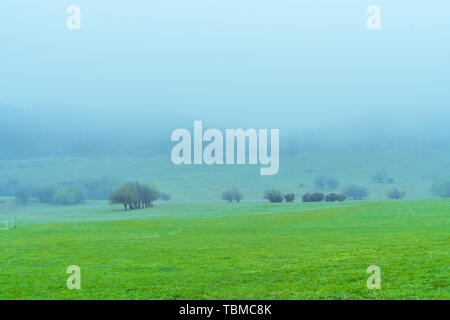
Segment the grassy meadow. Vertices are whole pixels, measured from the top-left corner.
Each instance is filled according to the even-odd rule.
[[[0,0],[0,300],[170,300],[203,300],[196,308],[180,308],[177,315],[192,319],[205,316],[206,300],[269,300],[335,300],[450,300],[450,0],[423,1],[254,1],[112,1]],[[256,313],[254,308],[243,306],[237,309],[208,309],[207,317],[227,315],[237,318]],[[256,311],[262,317],[270,317],[268,309]],[[78,266],[81,270],[81,289],[78,285]],[[381,289],[377,285],[381,269]]]
[[[74,157],[61,157],[0,161],[0,185],[12,178],[18,179],[21,184],[33,186],[50,183],[75,182],[93,178],[109,177],[118,183],[133,180],[156,185],[160,190],[171,194],[174,201],[215,202],[221,200],[220,194],[232,185],[242,189],[246,200],[261,201],[264,191],[271,188],[279,189],[283,192],[294,192],[299,200],[303,193],[317,191],[313,182],[315,178],[322,175],[336,177],[340,182],[338,193],[345,185],[352,184],[365,185],[369,191],[369,199],[386,199],[386,192],[394,187],[406,191],[406,199],[433,198],[430,187],[434,181],[450,180],[450,151],[435,149],[411,150],[403,149],[399,150],[390,148],[370,151],[314,152],[306,152],[293,156],[280,156],[280,168],[278,174],[271,176],[260,176],[258,166],[250,165],[217,165],[213,166],[201,165],[176,166],[171,163],[170,155],[147,157],[122,156]],[[381,170],[396,180],[391,184],[379,184],[373,182],[371,176]],[[0,213],[4,212],[0,203]]]
[[[103,201],[90,201],[84,205],[61,208],[57,206],[34,206],[30,212],[18,214],[18,228],[0,232],[0,299],[446,299],[450,298],[449,248],[450,200],[430,200],[374,201],[350,201],[342,203],[294,203],[290,204],[236,203],[158,204],[153,208],[133,211],[126,213],[118,207],[110,207]],[[69,290],[66,286],[66,267],[77,264],[81,268],[82,290]],[[368,265],[378,265],[381,269],[381,290],[369,290],[366,286]],[[3,198],[4,203],[14,201]]]
[[[0,230],[0,299],[449,299],[450,225],[450,199],[431,199],[430,185],[435,181],[449,178],[450,153],[444,151],[416,152],[386,150],[377,152],[307,153],[281,158],[279,174],[272,176],[260,176],[256,166],[173,166],[166,156],[142,158],[128,156],[47,158],[0,161],[0,185],[13,178],[25,185],[72,182],[90,178],[107,176],[122,181],[138,180],[156,185],[161,191],[171,193],[172,199],[168,202],[157,201],[153,208],[124,212],[121,206],[110,206],[107,201],[87,201],[81,204],[68,206],[39,203],[35,198],[23,205],[11,197],[0,197],[0,228],[6,219],[17,216],[17,229]],[[335,203],[301,203],[302,193],[315,191],[314,178],[320,175],[335,176],[341,183],[336,192],[340,192],[345,185],[354,183],[366,186],[370,193],[366,200]],[[276,188],[284,192],[295,192],[297,199],[294,203],[269,204],[261,197],[267,188]],[[66,269],[70,264],[81,267],[82,290],[68,290]],[[381,268],[381,290],[368,290],[366,268],[374,264]],[[221,192],[231,186],[238,186],[242,191],[245,199],[240,203],[225,204],[220,198]],[[370,176],[381,169],[396,180],[389,184],[374,183]],[[406,199],[397,201],[386,200],[386,191],[395,187],[405,191]]]

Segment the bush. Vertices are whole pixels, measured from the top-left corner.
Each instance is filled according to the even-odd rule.
[[[327,195],[326,194],[325,201],[329,202],[333,202],[337,201],[341,202],[345,200],[346,199],[345,195],[341,194],[331,193]]]
[[[302,196],[303,203],[304,202],[321,202],[324,198],[324,194],[322,193],[311,193],[313,194],[308,193]]]
[[[34,191],[34,196],[38,198],[39,202],[44,203],[52,203],[56,190],[56,188],[54,187],[49,186],[45,186],[39,188]]]
[[[282,193],[276,190],[268,190],[270,191],[266,191],[264,195],[264,199],[266,199],[273,203],[278,203],[283,202],[283,198]]]
[[[295,199],[295,194],[293,193],[288,193],[290,194],[285,194],[284,197],[285,201],[288,202],[293,202]]]
[[[162,193],[161,192],[160,197],[163,201],[169,201],[171,197],[171,195],[166,193]]]
[[[327,177],[323,176],[319,176],[321,177],[317,177],[314,181],[314,186],[319,189],[322,190],[325,188],[326,181]]]
[[[433,194],[440,197],[446,198],[450,198],[450,181],[446,181],[448,182],[437,182],[433,184],[431,189]]]
[[[53,202],[56,204],[68,205],[80,203],[86,200],[87,199],[87,195],[85,190],[81,187],[76,185],[70,185],[66,186],[62,186],[57,189],[53,197]]]
[[[395,189],[389,190],[387,193],[387,198],[390,199],[394,199],[396,200],[404,198],[405,194],[405,192],[400,190],[396,188]]]
[[[222,199],[227,201],[231,202],[234,200],[236,200],[236,202],[240,202],[240,201],[243,197],[242,193],[236,188],[230,188],[222,193]]]
[[[394,181],[394,179],[393,178],[388,176],[387,173],[380,171],[381,172],[376,172],[376,173],[372,175],[372,178],[373,182],[378,183],[393,183]]]
[[[320,176],[315,179],[314,182],[315,187],[321,190],[328,189],[335,189],[339,186],[340,182],[335,178],[334,177]]]
[[[350,185],[346,187],[345,186],[343,194],[347,197],[351,198],[355,200],[361,200],[366,197],[367,197],[368,193],[367,189],[363,186],[354,185]]]
[[[333,190],[337,188],[338,187],[340,183],[336,178],[330,177],[326,179],[326,185],[328,189],[333,189]]]
[[[233,188],[232,190],[234,199],[238,202],[240,202],[240,201],[243,197],[243,195],[237,188]]]
[[[232,191],[228,190],[227,190],[222,193],[222,199],[226,201],[231,202],[233,201],[233,195]]]

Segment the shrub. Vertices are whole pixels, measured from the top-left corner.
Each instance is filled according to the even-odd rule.
[[[226,201],[231,202],[233,201],[233,194],[231,190],[227,190],[222,193],[222,199]]]
[[[264,195],[264,199],[268,199],[270,202],[274,203],[278,203],[283,202],[283,198],[282,193],[276,190],[268,190],[270,191],[266,191]]]
[[[322,193],[315,193],[311,194],[311,200],[314,202],[321,202],[324,198],[324,194]]]
[[[314,181],[314,186],[319,189],[322,190],[325,188],[326,181],[327,177],[323,176],[319,176],[321,177],[317,177]]]
[[[38,198],[39,202],[44,203],[52,203],[56,190],[57,189],[51,186],[45,186],[39,188],[34,191],[34,196]]]
[[[327,195],[326,194],[325,201],[329,202],[333,202],[337,201],[341,202],[345,200],[346,199],[345,195],[341,194],[331,193]]]
[[[284,197],[285,201],[288,202],[293,202],[295,199],[295,194],[293,193],[288,193],[290,194],[285,194]]]
[[[171,197],[171,195],[166,193],[162,193],[161,192],[160,197],[163,201],[169,201]]]
[[[66,186],[62,186],[57,189],[53,197],[53,202],[57,204],[67,205],[80,203],[86,200],[87,196],[85,191],[82,187],[75,185],[68,185]]]
[[[387,173],[380,171],[372,175],[372,178],[373,182],[378,183],[393,183],[394,181],[394,179],[393,178],[388,176]]]
[[[340,184],[338,180],[336,178],[332,177],[322,176],[318,176],[314,181],[314,186],[319,189],[321,190],[328,189],[336,189],[339,185]]]
[[[400,190],[396,188],[395,189],[389,190],[387,193],[387,198],[390,199],[394,199],[396,200],[401,199],[405,196],[405,192]]]
[[[446,198],[450,198],[450,181],[446,181],[448,182],[437,182],[433,184],[431,189],[433,194],[440,197]]]
[[[326,185],[329,189],[333,189],[333,190],[337,188],[338,187],[340,183],[336,178],[332,177],[328,177],[326,180]]]
[[[345,186],[343,194],[347,197],[351,198],[355,200],[361,200],[366,197],[367,197],[368,193],[367,189],[363,186],[354,185],[350,185],[346,187]]]
[[[233,188],[232,191],[234,200],[236,200],[237,202],[241,202],[240,201],[243,197],[242,193],[236,188]]]
[[[303,203],[304,202],[321,202],[324,198],[324,194],[322,193],[311,193],[313,194],[308,193],[302,196]]]
[[[227,201],[231,202],[234,200],[236,200],[236,202],[240,202],[240,201],[243,197],[242,193],[236,188],[230,188],[222,193],[222,199]]]

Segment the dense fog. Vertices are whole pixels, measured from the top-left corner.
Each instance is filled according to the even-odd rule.
[[[132,153],[145,155],[168,152],[171,146],[170,133],[178,127],[191,128],[194,120],[203,120],[205,126],[224,128],[279,128],[284,152],[300,142],[300,148],[325,147],[375,147],[379,145],[436,146],[448,145],[450,115],[449,106],[450,49],[448,13],[450,5],[447,1],[438,1],[435,6],[401,1],[381,3],[383,26],[380,30],[367,30],[365,24],[367,3],[356,4],[352,1],[230,1],[154,1],[147,3],[136,1],[119,4],[108,1],[76,1],[81,10],[81,30],[68,30],[66,25],[68,1],[22,1],[2,1],[0,37],[3,45],[0,51],[1,158],[31,157],[52,154]]]
[[[280,129],[280,182],[288,170],[282,159],[310,152],[328,152],[327,163],[321,165],[321,171],[332,171],[336,166],[335,152],[344,152],[351,159],[353,152],[398,150],[426,156],[429,170],[421,169],[429,184],[439,175],[431,169],[446,163],[447,156],[432,152],[448,152],[450,145],[450,83],[449,1],[436,1],[434,6],[406,1],[380,1],[382,28],[370,31],[366,26],[368,2],[328,1],[164,1],[115,3],[110,1],[2,1],[0,13],[0,161],[11,161],[57,157],[127,156],[153,159],[162,156],[152,170],[171,164],[169,155],[175,143],[169,138],[176,128],[185,128],[192,133],[194,120],[203,121],[204,128],[233,129]],[[10,162],[4,162],[0,174],[0,182],[20,180],[65,180],[69,168],[61,174],[54,170],[39,173],[12,171]],[[74,4],[80,8],[80,29],[69,29],[67,7]],[[386,155],[387,165],[404,167],[404,159],[418,158],[402,154]],[[367,164],[372,155],[364,155],[358,162]],[[158,170],[158,181],[164,181],[164,170]],[[178,170],[176,175],[183,177],[187,171]],[[133,178],[121,171],[121,179]],[[375,164],[366,171],[378,171]],[[84,166],[73,175],[82,175]],[[119,170],[111,165],[110,170],[118,174]],[[441,169],[444,176],[449,171],[446,167]]]

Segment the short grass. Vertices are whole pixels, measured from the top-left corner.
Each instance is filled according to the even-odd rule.
[[[66,207],[39,206],[18,213],[18,228],[0,232],[0,299],[450,299],[449,270],[450,200],[414,200],[375,202],[356,202],[308,204],[265,204],[257,203],[225,204],[221,203],[199,204],[160,204],[154,208],[124,213],[117,207],[109,207],[103,202],[90,202],[82,206]],[[70,265],[81,266],[82,290],[69,290],[66,286],[66,268]],[[366,286],[368,265],[378,265],[381,269],[381,290],[369,290]]]

